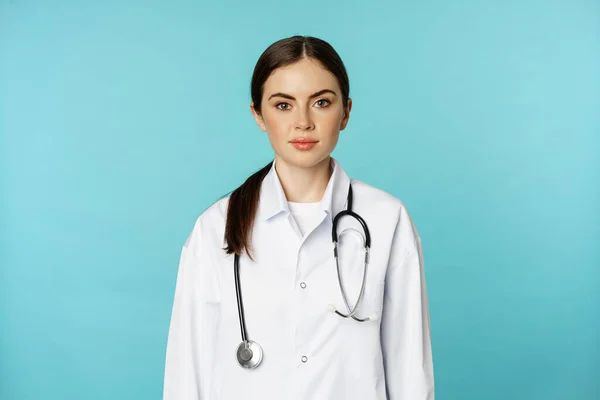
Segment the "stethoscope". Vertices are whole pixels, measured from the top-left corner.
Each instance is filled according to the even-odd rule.
[[[360,318],[355,315],[364,293],[366,281],[367,268],[369,263],[369,252],[371,241],[369,230],[366,223],[362,217],[356,213],[352,211],[352,187],[350,184],[347,199],[347,209],[339,212],[333,220],[332,233],[332,239],[334,246],[334,256],[336,263],[338,282],[340,290],[347,312],[343,313],[337,310],[334,305],[330,304],[327,309],[344,318],[351,318],[359,322],[374,321],[378,319],[377,315],[372,315],[365,318]],[[347,215],[353,217],[360,223],[365,233],[364,241],[365,251],[364,267],[363,271],[362,282],[359,295],[354,307],[350,307],[343,283],[340,269],[340,265],[338,255],[338,239],[337,226],[340,218]],[[261,363],[263,356],[263,352],[262,348],[258,343],[248,339],[245,321],[245,316],[240,285],[239,270],[239,257],[236,253],[234,256],[234,275],[239,318],[242,341],[238,346],[236,350],[236,356],[238,364],[245,369],[254,369]],[[339,235],[341,236],[346,230]]]

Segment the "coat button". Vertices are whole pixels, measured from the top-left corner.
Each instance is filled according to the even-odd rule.
[[[307,357],[306,356],[302,356],[301,361],[304,363],[308,362],[307,361]]]
[[[306,284],[305,282],[301,282],[300,285],[301,288],[304,289],[306,288]]]

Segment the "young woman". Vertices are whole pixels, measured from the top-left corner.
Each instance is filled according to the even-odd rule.
[[[273,161],[247,179],[240,187],[202,212],[182,250],[167,346],[164,391],[164,400],[215,400],[254,399],[343,400],[354,399],[429,400],[434,398],[430,326],[420,238],[404,205],[398,198],[365,183],[348,177],[337,160],[331,157],[341,131],[346,128],[352,106],[346,69],[337,53],[326,41],[311,37],[294,36],[274,43],[258,59],[251,82],[251,111],[260,129],[266,132],[275,154]]]

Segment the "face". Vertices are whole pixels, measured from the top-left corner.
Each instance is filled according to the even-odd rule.
[[[340,131],[346,128],[352,104],[348,99],[348,106],[344,109],[340,87],[336,78],[317,61],[305,58],[298,62],[275,70],[264,83],[261,107],[261,115],[257,113],[252,103],[250,107],[260,129],[267,132],[270,143],[276,153],[276,163],[284,163],[294,167],[311,168],[328,159],[337,144]],[[298,144],[302,139],[313,143]]]

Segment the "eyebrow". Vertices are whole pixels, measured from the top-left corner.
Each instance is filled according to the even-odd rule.
[[[309,96],[309,99],[311,99],[319,96],[326,93],[330,93],[334,95],[334,96],[338,96],[337,95],[333,90],[327,89],[323,89]],[[280,92],[273,94],[269,97],[268,101],[269,100],[274,97],[281,97],[292,100],[296,100],[294,97],[288,94]]]

